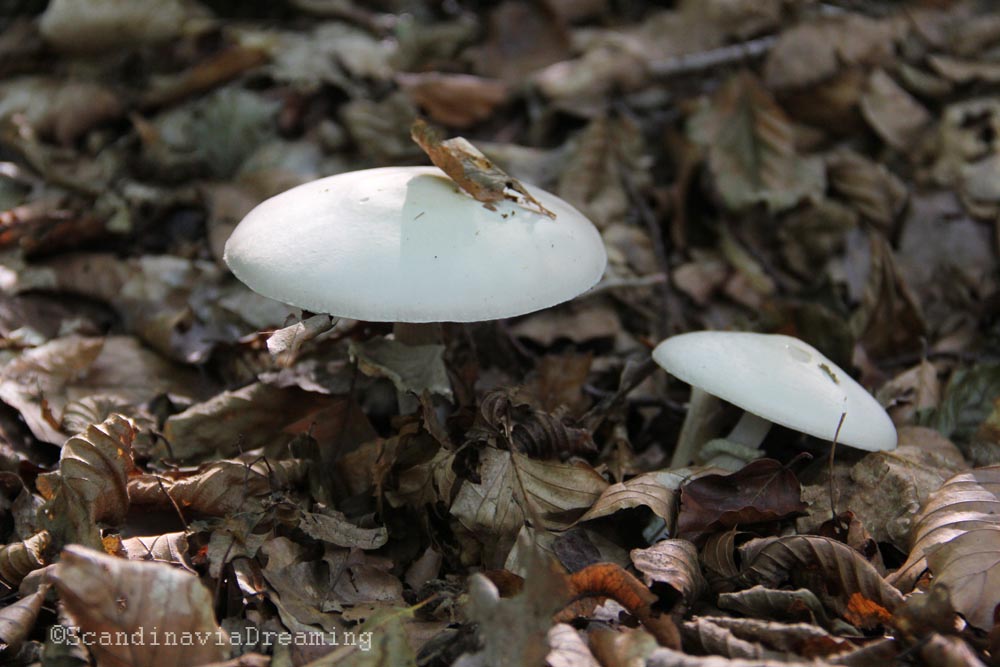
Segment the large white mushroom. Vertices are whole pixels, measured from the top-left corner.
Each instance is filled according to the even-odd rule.
[[[749,448],[758,448],[773,423],[823,439],[869,451],[890,450],[896,448],[897,436],[892,421],[877,401],[844,371],[813,347],[798,339],[784,335],[709,331],[683,334],[666,339],[653,350],[653,359],[672,375],[692,385],[692,404],[698,403],[705,394],[716,396],[746,411],[726,439]],[[685,435],[684,428],[672,462],[673,467],[688,465],[700,443]]]
[[[418,343],[423,336],[404,323],[470,322],[504,318],[528,313],[571,299],[596,284],[605,269],[606,255],[601,237],[591,222],[564,200],[536,188],[527,189],[555,218],[512,201],[502,201],[489,208],[465,193],[437,167],[391,167],[344,173],[304,184],[262,202],[243,219],[226,243],[225,261],[236,276],[259,294],[312,311],[360,320],[396,322],[397,339]]]

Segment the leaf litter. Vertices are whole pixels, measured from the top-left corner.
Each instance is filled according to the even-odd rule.
[[[478,3],[314,1],[255,9],[209,0],[55,0],[22,5],[0,19],[0,579],[8,589],[0,615],[0,656],[12,664],[190,665],[574,665],[995,664],[1000,654],[1000,494],[998,207],[1000,203],[1000,15],[989,3],[961,0],[848,3],[697,1],[651,4],[597,0]],[[430,161],[486,207],[508,199],[548,216],[530,187],[552,191],[591,217],[608,247],[609,272],[591,294],[508,322],[443,326],[441,341],[409,349],[388,336],[389,326],[305,313],[255,295],[228,274],[220,254],[235,223],[265,197],[331,172]],[[896,451],[865,454],[840,447],[831,465],[824,443],[778,428],[765,440],[766,455],[733,472],[668,464],[689,406],[686,389],[648,365],[649,349],[668,333],[705,328],[787,333],[804,338],[849,370],[884,404],[900,432]],[[71,646],[52,639],[65,630],[142,638]],[[700,415],[696,431],[715,432],[733,416],[723,404]],[[221,640],[157,647],[153,631]]]

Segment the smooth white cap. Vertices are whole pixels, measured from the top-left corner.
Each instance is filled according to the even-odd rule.
[[[869,451],[890,450],[896,448],[897,436],[893,422],[877,401],[845,372],[809,344],[789,336],[751,333],[706,331],[683,334],[666,339],[653,350],[653,359],[671,374],[688,383],[769,421],[830,441],[834,439],[842,413],[847,413],[836,442]]]
[[[604,243],[592,223],[564,200],[531,186],[527,190],[557,217],[551,218],[530,207],[503,200],[492,211],[463,191],[436,167],[391,167],[345,173],[306,183],[262,202],[243,219],[226,243],[225,261],[237,277],[259,294],[312,311],[363,320],[400,322],[479,321],[516,316],[567,301],[593,286],[602,275],[607,261]]]

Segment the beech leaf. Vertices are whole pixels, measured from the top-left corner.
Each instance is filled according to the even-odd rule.
[[[927,498],[916,519],[911,535],[911,545],[907,561],[888,579],[903,592],[909,592],[927,566],[926,556],[937,546],[948,542],[971,530],[1000,528],[1000,466],[991,466],[970,471],[953,476]]]
[[[86,431],[69,439],[63,447],[58,470],[39,476],[37,482],[38,489],[47,502],[38,509],[39,523],[52,534],[57,545],[74,542],[97,548],[102,546],[97,521],[117,525],[124,521],[129,507],[127,484],[129,475],[135,468],[132,456],[132,443],[136,433],[134,423],[118,414],[111,416],[101,424],[88,427]]]
[[[221,631],[215,620],[211,593],[196,576],[163,563],[125,560],[109,556],[97,551],[74,545],[65,548],[52,576],[56,589],[65,608],[82,632],[126,633],[130,637],[147,636],[146,640],[95,642],[88,646],[95,656],[98,665],[143,665],[147,667],[173,667],[177,665],[198,665],[227,658],[229,654],[228,634]],[[154,630],[162,637],[169,632],[194,637],[191,644],[168,645],[148,638]]]
[[[525,202],[533,206],[541,213],[554,219],[556,215],[547,209],[518,181],[504,172],[468,141],[461,137],[446,140],[442,140],[438,133],[423,121],[418,118],[411,127],[411,136],[436,166],[442,170],[466,192],[490,209],[495,202],[510,200],[519,203]],[[518,193],[513,196],[508,190]]]
[[[890,613],[904,598],[899,591],[888,584],[871,564],[849,546],[828,538],[804,535],[775,538],[763,538],[750,541],[740,548],[742,559],[742,578],[748,583],[778,587],[788,581],[810,589],[834,612],[842,616],[848,611],[852,596],[857,595]]]
[[[682,536],[698,535],[716,528],[729,528],[741,525],[779,520],[797,515],[805,511],[806,505],[801,500],[801,486],[793,473],[774,459],[757,459],[734,473],[726,475],[705,475],[681,487],[680,508],[677,523],[677,533]]]

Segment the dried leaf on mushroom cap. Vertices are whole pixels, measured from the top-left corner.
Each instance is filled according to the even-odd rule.
[[[416,119],[411,128],[411,136],[436,166],[442,170],[466,192],[493,211],[495,202],[510,200],[523,205],[522,201],[532,205],[540,212],[554,219],[556,215],[528,192],[524,186],[497,166],[463,136],[442,141],[439,132],[420,119]],[[518,196],[513,195],[507,191],[512,189]]]

